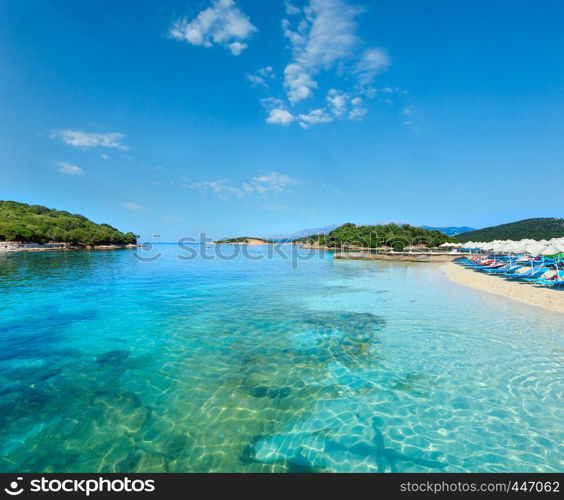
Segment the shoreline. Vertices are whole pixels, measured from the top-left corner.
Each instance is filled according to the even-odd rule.
[[[480,273],[463,267],[453,262],[450,262],[441,267],[449,280],[456,283],[476,290],[493,294],[514,300],[529,305],[539,307],[552,312],[556,312],[564,314],[564,291],[549,288],[537,287],[531,284],[507,281],[500,277]]]
[[[335,253],[334,258],[342,260],[369,260],[392,261],[417,262],[433,262],[438,263],[443,262],[450,262],[456,259],[459,259],[465,255],[458,253],[454,254],[444,253],[421,252],[415,253],[411,252],[381,253],[361,253],[342,252],[338,253]]]
[[[5,242],[0,242],[0,255],[5,254],[21,252],[61,251],[99,250],[116,250],[141,247],[142,245],[138,244],[116,245],[99,245],[95,246],[75,245],[64,243],[37,244],[31,243]]]

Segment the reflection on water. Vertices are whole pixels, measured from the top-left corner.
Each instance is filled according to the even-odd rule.
[[[162,247],[164,257],[153,263],[138,262],[130,251],[23,253],[0,257],[0,472],[84,472],[331,471],[421,472],[426,471],[562,471],[564,458],[562,341],[564,330],[560,316],[500,299],[495,299],[446,282],[437,266],[335,261],[325,258],[304,261],[294,270],[287,261],[178,261],[173,248]]]

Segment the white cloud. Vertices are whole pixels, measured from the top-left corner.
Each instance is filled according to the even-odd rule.
[[[247,79],[253,87],[257,86],[269,87],[269,81],[274,79],[275,77],[272,66],[266,66],[268,67],[261,68],[256,71],[256,73],[248,73],[245,75]]]
[[[139,205],[133,202],[126,202],[125,205],[126,208],[130,210],[135,211],[145,210],[146,208],[146,207]]]
[[[367,108],[355,107],[348,112],[348,117],[349,119],[354,121],[359,120],[365,116],[367,114],[368,110]]]
[[[77,166],[69,164],[70,163],[64,162],[59,162],[58,164],[59,168],[59,172],[69,175],[82,175],[85,173],[83,169]]]
[[[390,66],[390,61],[387,52],[382,49],[376,48],[372,48],[365,50],[360,60],[355,64],[354,72],[361,85],[368,85],[372,83],[376,75],[381,72],[386,70]]]
[[[357,18],[364,9],[345,0],[307,0],[302,8],[294,4],[294,0],[286,0],[284,4],[287,17],[281,23],[283,34],[287,40],[291,55],[284,67],[281,82],[284,98],[272,97],[260,100],[267,112],[266,123],[287,126],[295,122],[305,128],[315,124],[328,123],[338,120],[359,120],[369,111],[363,100],[375,97],[378,91],[371,86],[377,75],[389,67],[391,61],[383,48],[367,47],[357,33]],[[210,47],[217,45],[227,48],[236,56],[248,46],[245,42],[257,29],[251,22],[248,16],[237,7],[235,0],[212,0],[211,6],[200,12],[191,20],[186,18],[176,21],[169,32],[171,37],[199,46]],[[252,86],[270,90],[276,84],[273,66],[267,66],[244,75]],[[326,80],[324,72],[332,72],[331,78],[341,80],[346,91],[323,90],[322,85]],[[221,184],[214,187],[224,192],[228,189]],[[308,99],[315,103],[307,106]]]
[[[231,186],[226,179],[221,179],[214,181],[205,181],[188,184],[185,187],[203,192],[212,192],[222,199],[226,199],[233,195],[235,196],[242,197],[246,195],[244,189]]]
[[[285,8],[287,15],[296,15],[301,13],[301,9],[292,4],[291,2],[287,1],[285,3]]]
[[[228,199],[232,197],[244,198],[254,194],[265,196],[271,193],[277,194],[287,190],[290,186],[299,184],[299,181],[285,174],[275,172],[255,177],[239,186],[231,184],[228,180],[223,179],[212,181],[203,181],[184,185],[188,188],[206,193],[210,192],[216,195],[221,199]]]
[[[273,171],[272,173],[253,178],[251,186],[253,186],[256,191],[262,194],[272,191],[273,192],[282,192],[288,187],[299,183],[297,180],[285,174],[281,174]]]
[[[252,35],[257,29],[250,20],[236,5],[234,0],[214,0],[211,6],[199,13],[195,18],[190,21],[186,18],[178,20],[174,23],[169,32],[170,36],[177,40],[185,41],[193,45],[207,47],[218,45],[228,48],[233,55],[238,55],[248,46],[244,41]]]
[[[408,106],[403,109],[402,114],[405,117],[404,124],[408,126],[412,126],[415,124],[413,119],[414,111],[413,107],[409,106]]]
[[[239,55],[249,46],[245,43],[239,42],[233,42],[228,44],[229,49],[233,55]]]
[[[281,24],[284,36],[288,41],[292,53],[291,58],[284,68],[283,85],[287,100],[283,101],[274,97],[271,102],[261,101],[269,113],[267,123],[285,125],[297,122],[303,129],[316,124],[329,123],[338,120],[358,120],[364,116],[368,110],[362,97],[369,98],[377,92],[370,86],[377,75],[389,67],[390,61],[385,50],[378,48],[363,48],[363,42],[357,34],[357,17],[364,10],[360,7],[352,5],[346,0],[310,0],[303,10],[286,1],[286,11],[288,18],[283,20]],[[333,77],[340,78],[349,90],[341,91],[333,89],[326,91],[325,102],[320,104],[318,96],[317,102],[305,110],[301,109],[307,100],[314,100],[324,80],[320,76],[325,72],[331,72]],[[255,84],[269,87],[256,79]]]
[[[299,114],[299,123],[302,128],[307,128],[312,125],[323,123],[329,123],[334,121],[334,117],[329,114],[325,109],[315,109],[306,114]]]
[[[333,113],[336,117],[341,118],[345,114],[347,106],[348,96],[345,94],[341,94],[337,92],[334,88],[328,94],[327,98],[326,98]]]
[[[120,133],[92,133],[74,130],[62,130],[54,133],[53,136],[61,139],[65,144],[77,147],[89,148],[94,147],[103,147],[124,150],[128,150],[128,147],[122,144],[122,139],[124,138],[124,134]]]
[[[284,71],[284,86],[286,86],[288,98],[291,103],[295,103],[304,100],[313,96],[313,92],[312,89],[316,89],[318,87],[317,83],[313,80],[307,70],[300,63],[292,63],[287,65]]]
[[[360,40],[355,33],[356,27],[355,16],[361,12],[359,8],[352,6],[341,0],[311,0],[305,11],[305,17],[298,25],[297,31],[290,29],[287,19],[283,24],[284,34],[290,41],[293,54],[293,61],[285,68],[285,83],[289,100],[294,103],[311,97],[318,84],[312,78],[322,70],[327,70],[334,66],[337,61],[351,57]]]
[[[269,115],[265,121],[269,124],[277,124],[285,126],[289,125],[297,119],[293,114],[288,111],[284,109],[277,108],[272,110],[271,110]]]
[[[267,111],[270,111],[276,108],[283,108],[284,104],[283,100],[273,97],[268,97],[260,100],[261,103]]]
[[[364,102],[362,98],[336,89],[331,89],[328,93],[326,97],[327,106],[310,111],[306,114],[298,114],[299,124],[303,129],[313,125],[325,123],[330,123],[336,120],[348,119],[354,121],[359,120],[366,115],[368,109],[363,106]]]

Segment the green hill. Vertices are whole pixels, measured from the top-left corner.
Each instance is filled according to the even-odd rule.
[[[0,200],[0,241],[29,242],[37,243],[58,242],[87,245],[130,244],[136,244],[137,236],[133,233],[124,233],[107,224],[97,224],[91,221],[84,216],[47,208],[43,206]]]
[[[322,246],[332,247],[353,246],[373,248],[388,246],[400,250],[407,246],[416,246],[435,247],[447,242],[457,242],[458,238],[450,237],[437,230],[428,230],[406,224],[401,225],[393,224],[358,226],[350,222],[335,229],[326,235],[318,235],[302,238],[295,241],[303,243],[316,243]]]
[[[511,240],[532,239],[536,240],[549,239],[557,237],[564,237],[564,219],[556,218],[532,218],[519,221],[463,233],[456,237],[462,242],[472,241],[481,242],[489,242],[495,240]]]

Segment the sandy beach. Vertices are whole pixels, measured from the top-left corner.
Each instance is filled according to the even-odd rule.
[[[503,296],[530,305],[539,307],[556,312],[564,313],[564,290],[545,288],[539,287],[529,284],[507,281],[500,277],[493,276],[467,269],[455,263],[451,262],[442,267],[450,280],[464,286],[470,287],[481,291]]]

